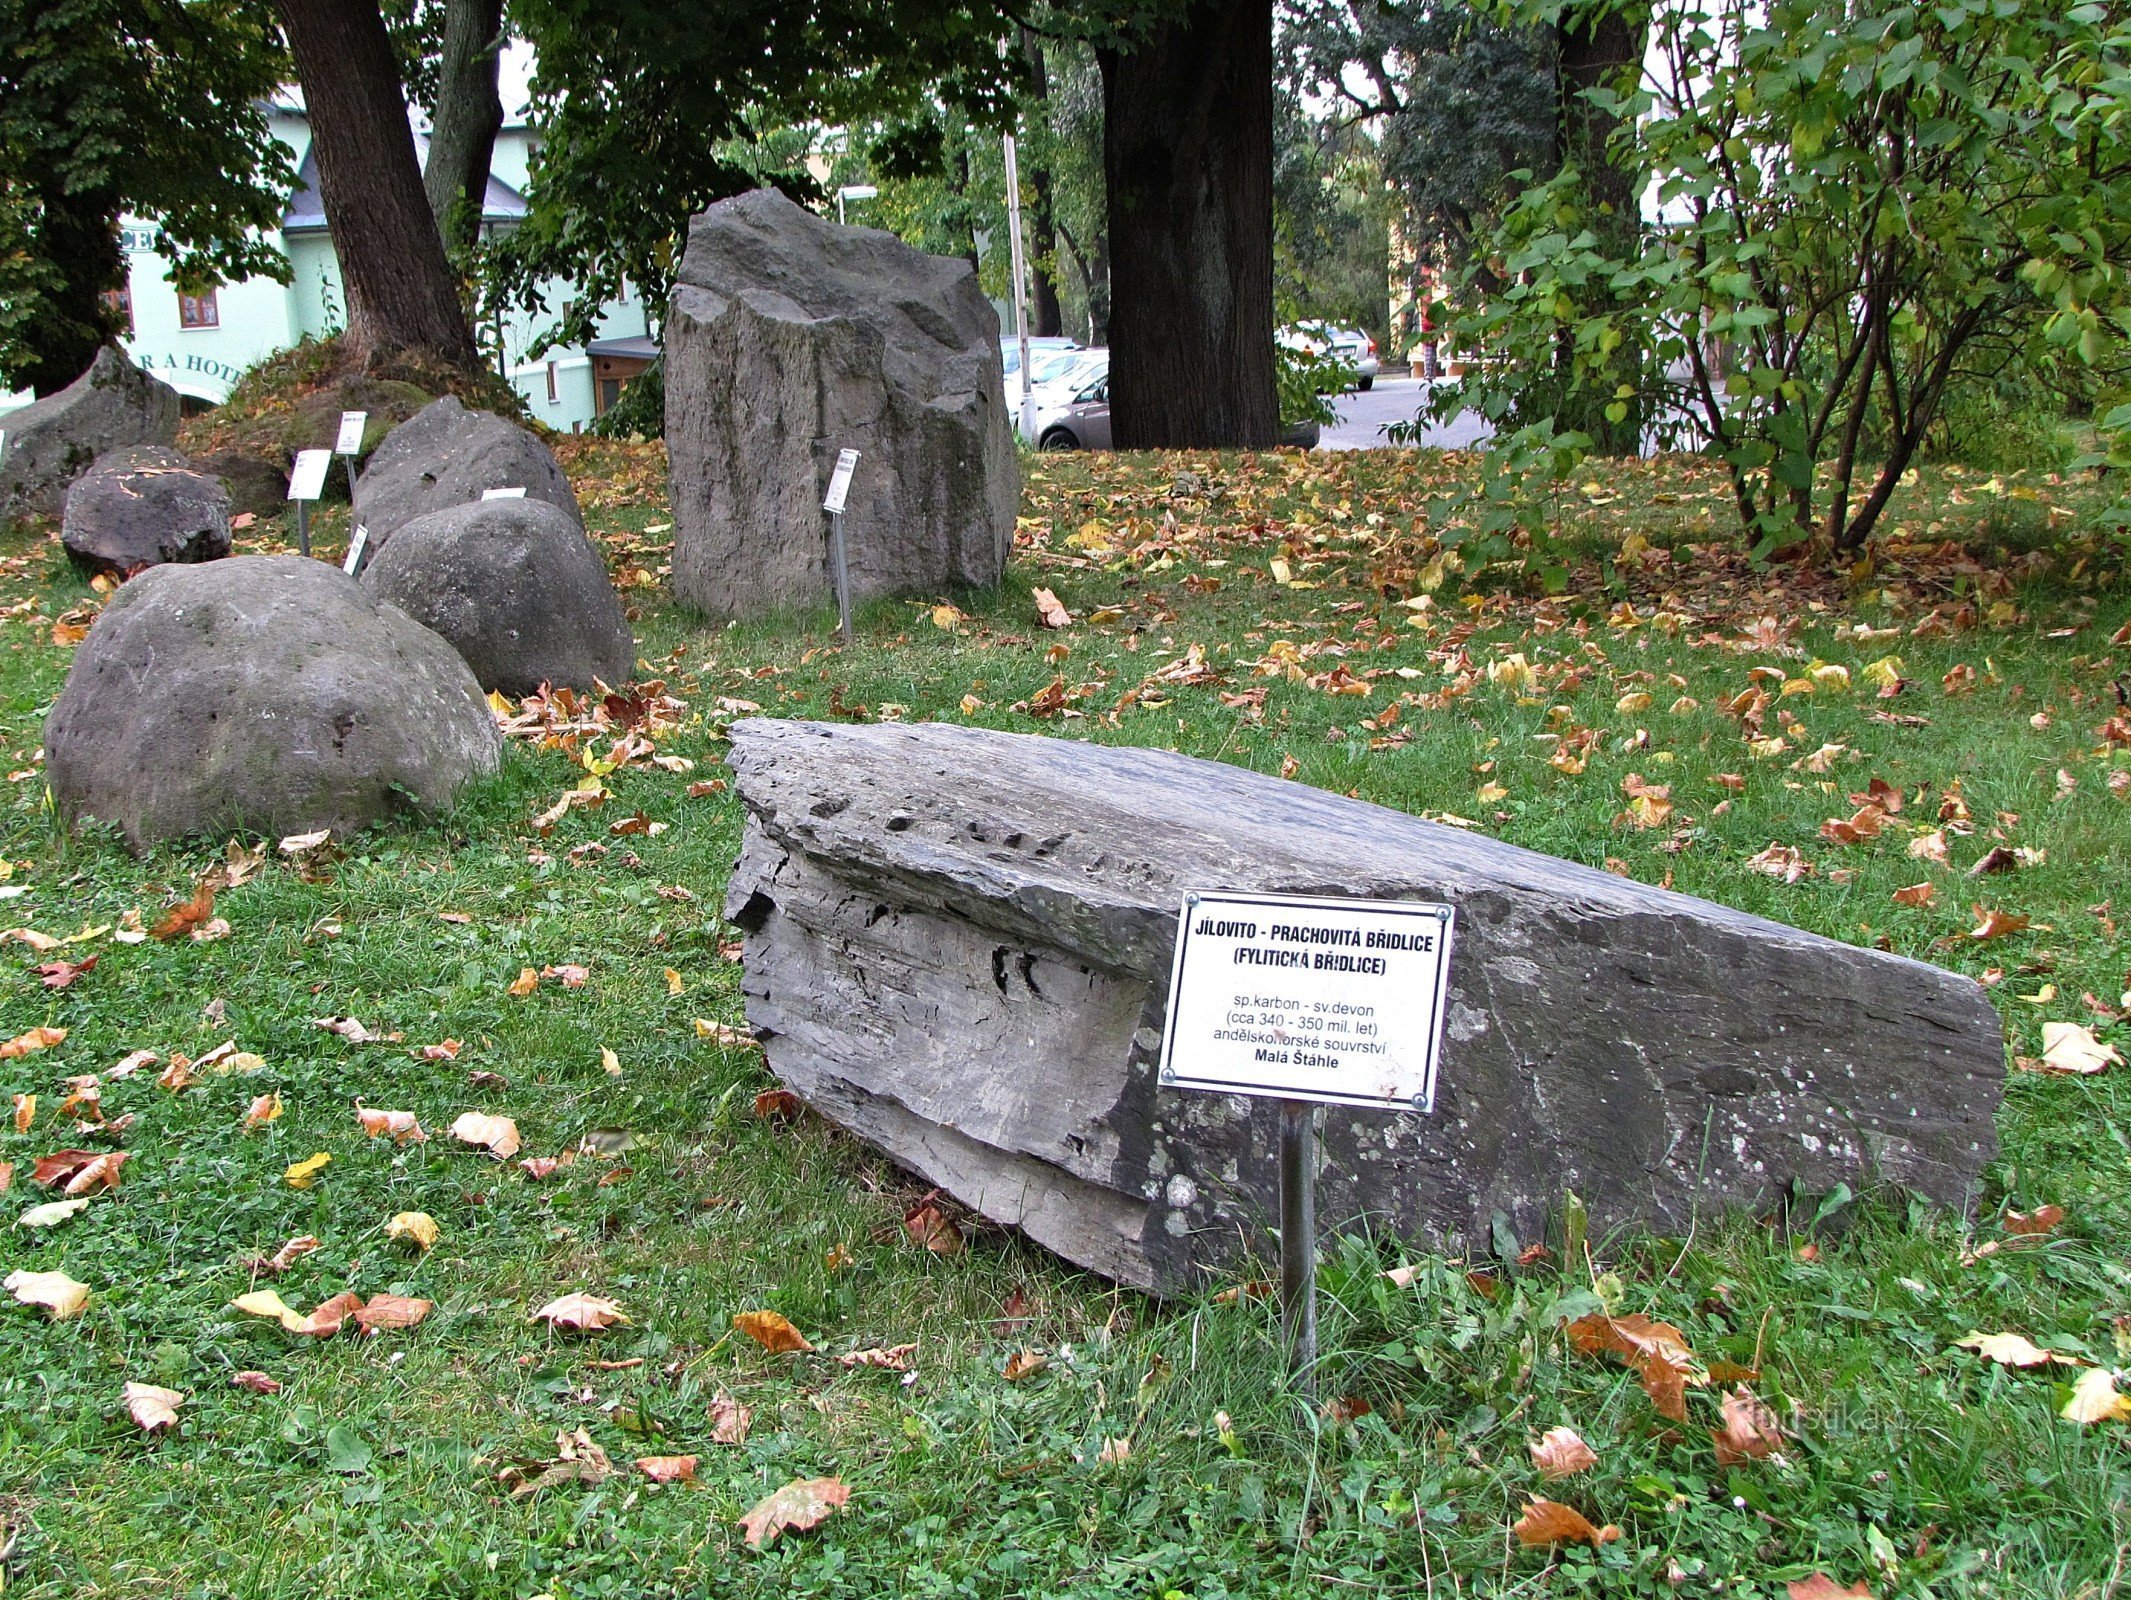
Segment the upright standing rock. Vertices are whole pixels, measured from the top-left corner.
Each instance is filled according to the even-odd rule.
[[[370,550],[377,551],[404,524],[420,516],[481,500],[488,489],[523,488],[526,497],[554,505],[581,524],[582,516],[568,481],[546,445],[533,432],[492,413],[468,409],[455,397],[445,395],[393,429],[369,457],[353,488],[353,520],[368,530]]]
[[[87,371],[70,386],[0,420],[6,439],[0,454],[0,528],[21,516],[60,514],[67,488],[104,453],[132,445],[173,443],[179,419],[179,399],[175,391],[146,373],[113,346],[104,345]]]
[[[212,561],[230,554],[230,497],[218,478],[197,470],[184,455],[160,445],[131,446],[105,455],[66,492],[62,524],[62,544],[80,569],[123,577],[155,564]]]
[[[1775,1200],[1794,1179],[1812,1193],[1892,1181],[1954,1206],[1971,1204],[1995,1144],[2004,1067],[2000,1020],[1974,980],[1314,789],[1182,755],[927,724],[848,727],[756,720],[734,724],[729,761],[750,814],[726,909],[747,934],[743,994],[772,1069],[813,1105],[975,1207],[1083,1265],[1143,1287],[1186,1290],[1265,1228],[1273,1213],[1279,1115],[1267,1101],[1159,1089],[1156,1078],[1178,909],[1185,890],[1239,890],[1450,902],[1458,913],[1435,1114],[1328,1109],[1319,1213],[1410,1236],[1486,1240],[1497,1212],[1533,1241],[1568,1190],[1584,1197],[1595,1230],[1628,1223],[1685,1231],[1697,1217]]]
[[[666,423],[675,527],[674,586],[680,597],[717,618],[736,618],[825,604],[834,595],[822,494],[839,449],[862,452],[845,520],[853,598],[997,582],[1011,541],[1020,489],[1002,382],[998,319],[966,261],[924,255],[883,231],[838,226],[766,188],[714,205],[693,220],[665,325]]]

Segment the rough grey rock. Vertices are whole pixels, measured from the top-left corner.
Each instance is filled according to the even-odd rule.
[[[1486,1240],[1498,1211],[1529,1242],[1570,1189],[1587,1201],[1595,1230],[1626,1223],[1683,1231],[1695,1216],[1769,1201],[1794,1179],[1812,1193],[1890,1181],[1954,1207],[1970,1204],[1995,1138],[2004,1067],[2001,1023],[1977,983],[1936,967],[1829,939],[1357,801],[1176,754],[930,725],[836,726],[755,719],[733,725],[730,761],[750,816],[726,911],[746,931],[744,1001],[774,1071],[815,1107],[971,1205],[1088,1268],[1160,1292],[1189,1290],[1256,1238],[1274,1215],[1278,1113],[1267,1101],[1157,1089],[1155,1080],[1178,907],[1185,890],[1231,889],[1449,901],[1459,913],[1435,1114],[1327,1108],[1318,1213],[1422,1240]]]
[[[588,690],[596,679],[616,687],[631,678],[635,646],[623,608],[587,535],[567,513],[540,501],[511,499],[471,503],[408,521],[363,571],[362,586],[439,634],[459,652],[483,687],[519,697],[545,683]]]
[[[287,510],[288,468],[243,450],[229,449],[192,456],[193,469],[219,479],[227,495],[232,514],[250,514],[256,517],[278,516]]]
[[[67,488],[105,452],[138,444],[171,444],[179,422],[179,398],[174,390],[144,372],[113,346],[101,347],[91,367],[70,386],[0,419],[6,438],[0,457],[0,528],[22,516],[60,514]]]
[[[455,396],[436,400],[386,435],[358,474],[353,494],[353,521],[369,530],[370,548],[376,550],[412,519],[481,499],[485,489],[523,487],[526,498],[551,504],[581,523],[581,513],[566,478],[545,444],[530,431],[495,414],[467,409]]]
[[[327,827],[345,835],[403,806],[441,810],[470,778],[496,770],[502,739],[474,677],[449,645],[327,563],[293,557],[244,556],[202,565],[153,567],[120,587],[76,650],[69,677],[44,726],[48,784],[63,816],[115,822],[136,849],[193,832],[239,829],[272,836]]]
[[[82,569],[123,577],[142,568],[167,563],[195,563],[227,557],[231,547],[230,500],[219,479],[197,470],[184,455],[163,446],[141,445],[108,452],[68,490],[64,503],[61,543]]]
[[[770,189],[716,203],[693,220],[665,325],[666,425],[675,527],[674,586],[681,598],[716,618],[752,617],[827,604],[835,598],[823,494],[840,448],[862,452],[844,521],[853,598],[998,582],[1018,508],[1018,469],[1003,391],[998,319],[966,261],[923,255],[886,232],[828,223]]]

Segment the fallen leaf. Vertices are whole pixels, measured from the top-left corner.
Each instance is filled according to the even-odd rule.
[[[15,1167],[13,1161],[0,1161],[0,1193],[5,1193],[12,1185]]]
[[[1032,590],[1032,598],[1037,608],[1040,623],[1043,627],[1057,629],[1069,627],[1073,620],[1070,613],[1058,599],[1053,591],[1045,587],[1037,587]]]
[[[183,1056],[174,1057],[157,1078],[158,1085],[168,1091],[175,1093],[202,1081],[192,1069],[192,1064]]]
[[[2012,1368],[2027,1369],[2054,1364],[2079,1365],[2075,1358],[2042,1349],[2021,1335],[2013,1333],[1986,1334],[1973,1330],[1968,1336],[1954,1342],[1957,1347],[1974,1350],[1984,1360]]]
[[[710,1403],[709,1414],[713,1425],[712,1438],[715,1443],[737,1446],[745,1442],[751,1426],[752,1410],[721,1388]]]
[[[385,1224],[385,1232],[388,1239],[400,1242],[413,1242],[421,1251],[426,1251],[435,1245],[440,1232],[435,1219],[425,1212],[409,1211],[394,1214]]]
[[[912,1207],[904,1216],[904,1228],[911,1241],[937,1256],[953,1256],[963,1248],[963,1239],[959,1228],[940,1206],[927,1199]]]
[[[583,1428],[557,1434],[559,1458],[553,1461],[521,1461],[505,1468],[497,1476],[510,1485],[512,1498],[520,1498],[568,1483],[598,1484],[614,1474],[611,1460]]]
[[[188,933],[211,918],[218,882],[215,874],[211,873],[199,881],[190,900],[169,909],[150,931],[152,938],[166,941]]]
[[[1731,1466],[1769,1457],[1781,1448],[1783,1437],[1781,1423],[1775,1412],[1742,1383],[1721,1401],[1722,1427],[1711,1431],[1719,1466]]]
[[[1102,1464],[1119,1464],[1129,1459],[1131,1454],[1131,1440],[1129,1436],[1121,1437],[1106,1437],[1097,1455],[1098,1462]]]
[[[379,1110],[358,1105],[356,1111],[359,1122],[368,1137],[375,1138],[388,1135],[398,1144],[426,1142],[428,1136],[412,1112]]]
[[[300,1258],[321,1248],[323,1242],[315,1235],[292,1236],[264,1264],[267,1271],[275,1275],[285,1272]]]
[[[92,954],[80,963],[69,962],[63,959],[41,964],[34,969],[39,975],[43,986],[49,989],[62,990],[71,986],[78,978],[94,969],[99,958]]]
[[[127,1410],[133,1421],[143,1432],[150,1433],[174,1427],[178,1421],[177,1408],[186,1399],[182,1391],[129,1381],[124,1385],[124,1399]]]
[[[1677,1421],[1685,1421],[1685,1387],[1708,1382],[1680,1329],[1638,1314],[1615,1318],[1596,1312],[1570,1323],[1566,1330],[1573,1346],[1582,1353],[1608,1352],[1638,1372],[1647,1393],[1660,1413]]]
[[[114,1081],[126,1079],[147,1066],[156,1064],[161,1058],[154,1052],[143,1048],[129,1053],[107,1070],[105,1075]]]
[[[721,1047],[731,1049],[760,1049],[760,1043],[749,1030],[722,1023],[714,1023],[706,1019],[696,1018],[692,1024],[697,1037],[710,1040]]]
[[[1795,884],[1812,873],[1813,867],[1795,847],[1772,841],[1766,848],[1746,860],[1744,864],[1748,869],[1787,884]]]
[[[254,1369],[246,1369],[235,1373],[231,1379],[231,1385],[259,1395],[270,1395],[280,1392],[284,1385],[265,1372]]]
[[[352,1292],[343,1292],[324,1301],[307,1315],[296,1312],[273,1290],[256,1290],[237,1297],[231,1302],[233,1307],[249,1315],[276,1320],[287,1332],[309,1337],[325,1338],[337,1333],[348,1317],[363,1306],[363,1296]]]
[[[848,1370],[863,1368],[898,1371],[908,1371],[908,1357],[919,1347],[915,1342],[891,1347],[878,1347],[845,1353],[836,1357],[838,1364]]]
[[[1535,1497],[1531,1499],[1512,1529],[1521,1544],[1528,1548],[1568,1543],[1582,1543],[1597,1546],[1619,1539],[1622,1531],[1612,1524],[1598,1528],[1573,1508],[1558,1502]]]
[[[87,1304],[90,1293],[88,1286],[57,1270],[40,1272],[19,1269],[10,1273],[0,1286],[12,1293],[20,1303],[44,1308],[54,1322],[68,1320],[80,1314]]]
[[[375,1331],[407,1329],[419,1325],[434,1308],[430,1300],[380,1293],[370,1297],[367,1302],[352,1310],[353,1320],[365,1329]]]
[[[456,1039],[447,1038],[440,1043],[415,1047],[410,1053],[416,1059],[432,1062],[446,1062],[455,1060],[462,1048],[462,1042]]]
[[[310,1189],[332,1158],[327,1152],[317,1152],[311,1156],[289,1165],[284,1172],[285,1181],[289,1186],[300,1189]]]
[[[486,1113],[470,1111],[460,1114],[449,1131],[453,1137],[466,1144],[487,1149],[499,1160],[507,1160],[520,1149],[520,1138],[514,1119]]]
[[[99,1159],[98,1152],[69,1147],[35,1159],[32,1171],[32,1181],[43,1187],[49,1188],[66,1184],[85,1167]]]
[[[1019,1382],[1048,1367],[1048,1357],[1039,1351],[1024,1349],[1016,1352],[1009,1358],[1002,1372],[1002,1376],[1006,1382]]]
[[[1557,1426],[1547,1431],[1540,1439],[1530,1442],[1528,1448],[1533,1462],[1544,1478],[1551,1480],[1574,1475],[1595,1466],[1599,1459],[1577,1432],[1565,1426]]]
[[[646,1477],[655,1483],[694,1483],[699,1458],[693,1454],[674,1456],[650,1456],[637,1458],[633,1465]]]
[[[2110,1066],[2122,1066],[2125,1059],[2114,1045],[2099,1041],[2090,1029],[2083,1025],[2060,1021],[2044,1023],[2042,1065],[2045,1071],[2062,1074],[2089,1075],[2100,1073]]]
[[[804,1109],[804,1104],[796,1094],[787,1089],[779,1088],[760,1092],[753,1101],[755,1115],[766,1120],[787,1122],[797,1119]]]
[[[40,1229],[54,1226],[86,1209],[90,1202],[86,1196],[46,1202],[28,1208],[16,1219],[15,1226],[19,1228]]]
[[[119,1186],[121,1166],[129,1158],[126,1152],[112,1152],[99,1155],[82,1166],[66,1179],[63,1192],[71,1196],[85,1195],[97,1189],[110,1189]]]
[[[281,854],[293,858],[301,856],[315,850],[327,842],[331,834],[331,829],[319,829],[314,831],[286,836],[279,840],[278,849]]]
[[[772,1353],[794,1353],[811,1351],[816,1349],[783,1314],[770,1310],[752,1310],[734,1314],[732,1321],[733,1326]]]
[[[1873,1591],[1863,1581],[1851,1586],[1840,1585],[1825,1573],[1816,1572],[1803,1579],[1791,1580],[1787,1585],[1788,1600],[1874,1600]]]
[[[1975,928],[1970,931],[1968,937],[1979,942],[1988,942],[2026,929],[2031,922],[2028,916],[1976,905],[1972,908],[1978,920]]]
[[[257,1096],[249,1105],[240,1124],[245,1131],[252,1131],[279,1119],[283,1113],[283,1103],[277,1091]]]
[[[507,992],[514,997],[523,997],[530,994],[537,988],[539,981],[539,974],[533,967],[522,967],[520,975],[507,986]]]
[[[39,1098],[34,1094],[15,1093],[13,1097],[13,1118],[15,1130],[18,1135],[27,1133],[34,1122]]]
[[[546,1322],[558,1332],[586,1332],[599,1331],[630,1320],[616,1301],[580,1292],[572,1292],[549,1301],[530,1313],[530,1319]]]
[[[774,1540],[780,1532],[811,1529],[849,1501],[851,1490],[838,1479],[825,1477],[792,1481],[761,1500],[739,1520],[748,1545],[758,1548]]]
[[[2115,1386],[2115,1375],[2110,1369],[2097,1367],[2083,1372],[2074,1385],[2072,1394],[2059,1414],[2064,1418],[2086,1426],[2107,1421],[2131,1421],[2131,1396],[2120,1395]]]
[[[1969,869],[1967,876],[1977,877],[2015,870],[2021,864],[2014,850],[2001,844],[1989,850]]]
[[[558,979],[567,988],[582,988],[588,983],[589,969],[582,965],[573,963],[545,966],[539,974],[542,979]]]
[[[2037,1236],[2049,1234],[2065,1220],[2066,1213],[2060,1205],[2046,1204],[2038,1207],[2033,1213],[2023,1213],[2008,1209],[2004,1215],[2003,1228],[2008,1235],[2023,1236]]]
[[[69,1029],[41,1025],[0,1043],[0,1059],[17,1059],[57,1045],[66,1039]],[[18,1119],[20,1114],[18,1096]]]
[[[1891,897],[1895,903],[1912,908],[1928,908],[1932,903],[1936,892],[1934,883],[1926,881],[1893,890]]]

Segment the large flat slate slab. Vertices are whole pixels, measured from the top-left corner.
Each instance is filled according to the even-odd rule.
[[[750,814],[727,914],[746,930],[744,1000],[773,1070],[818,1109],[974,1207],[1094,1271],[1161,1292],[1187,1290],[1262,1240],[1274,1211],[1277,1112],[1269,1102],[1157,1089],[1155,1076],[1178,907],[1185,890],[1225,889],[1450,901],[1459,918],[1435,1115],[1329,1109],[1319,1215],[1430,1241],[1485,1238],[1498,1210],[1530,1241],[1572,1188],[1589,1204],[1594,1225],[1684,1230],[1697,1215],[1768,1202],[1795,1179],[1811,1191],[1889,1183],[1965,1208],[1994,1154],[2004,1066],[2002,1026],[1979,984],[1958,975],[1310,788],[1191,757],[931,724],[850,727],[756,719],[733,725],[730,762]]]

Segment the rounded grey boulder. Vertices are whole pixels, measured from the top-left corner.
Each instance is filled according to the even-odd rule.
[[[109,452],[69,488],[64,503],[61,540],[71,559],[84,570],[124,577],[146,567],[169,563],[196,563],[224,558],[231,551],[230,497],[219,479],[198,470],[186,456],[162,446],[142,445]]]
[[[527,499],[554,505],[581,523],[581,514],[568,481],[545,444],[530,431],[492,413],[468,409],[454,396],[438,399],[392,430],[369,458],[353,487],[353,521],[369,530],[369,547],[375,552],[409,521],[430,513],[481,500],[485,490],[519,488]]]
[[[194,832],[238,829],[272,835],[325,828],[347,834],[401,807],[444,808],[470,779],[496,770],[502,738],[474,677],[447,643],[328,564],[296,557],[244,556],[197,566],[158,565],[123,585],[83,640],[44,730],[48,782],[62,816],[117,823],[135,849]]]
[[[452,644],[483,687],[519,697],[545,684],[590,689],[595,679],[617,686],[631,677],[635,646],[621,603],[590,540],[569,514],[531,498],[473,502],[406,522],[366,567],[361,581],[368,593],[392,603]]]

